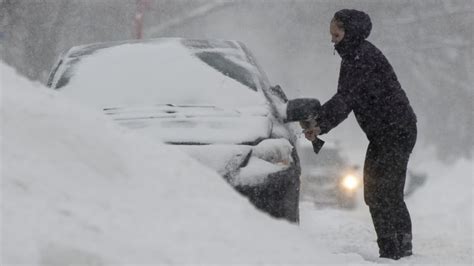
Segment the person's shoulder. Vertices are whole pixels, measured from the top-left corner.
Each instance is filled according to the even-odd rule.
[[[365,56],[366,55],[377,55],[382,54],[380,50],[373,44],[370,42],[366,40],[364,40],[359,47],[358,51],[361,55]]]
[[[359,47],[357,54],[361,61],[362,60],[368,62],[379,61],[379,60],[384,58],[383,54],[375,45],[370,42],[366,40],[364,40]]]

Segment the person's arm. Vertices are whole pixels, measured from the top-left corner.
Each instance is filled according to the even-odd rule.
[[[322,105],[320,113],[317,119],[317,124],[320,129],[320,134],[325,134],[335,127],[347,118],[352,109],[348,102],[349,102],[350,95],[345,95],[341,92],[337,92],[332,98]]]
[[[325,134],[345,120],[353,109],[354,103],[361,93],[365,93],[363,88],[370,87],[369,83],[373,82],[373,72],[376,66],[373,56],[367,56],[364,60],[360,59],[350,63],[346,63],[347,65],[341,67],[341,69],[337,93],[322,106],[320,112],[317,122],[321,130],[320,134]]]

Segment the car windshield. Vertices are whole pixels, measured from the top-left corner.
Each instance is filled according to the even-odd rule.
[[[52,82],[52,86],[88,104],[109,107],[120,105],[167,104],[202,106],[215,106],[233,108],[251,106],[263,106],[267,104],[261,89],[257,86],[258,82],[258,70],[246,60],[246,55],[235,42],[208,42],[189,41],[185,43],[179,39],[173,39],[156,42],[134,43],[127,43],[111,47],[98,49],[93,52],[80,52],[88,49],[84,48],[79,51],[71,51],[59,68]]]
[[[236,42],[228,41],[196,40],[183,40],[183,44],[192,50],[196,56],[213,68],[225,75],[256,91],[257,91],[257,78],[259,75],[257,68],[248,62],[247,56]]]

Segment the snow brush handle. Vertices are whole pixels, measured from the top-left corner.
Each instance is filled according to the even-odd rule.
[[[322,140],[318,138],[315,138],[317,139],[312,142],[313,150],[317,155],[323,146],[325,142]]]

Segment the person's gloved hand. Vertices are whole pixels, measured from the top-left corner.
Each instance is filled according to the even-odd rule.
[[[305,138],[310,141],[312,142],[316,140],[317,136],[319,135],[321,131],[319,127],[314,127],[316,128],[308,129],[304,129],[303,132],[305,134]]]
[[[300,121],[300,126],[302,127],[303,131],[302,131],[304,134],[306,139],[312,142],[316,140],[317,136],[321,133],[321,130],[319,126],[318,127],[316,121],[312,120],[310,121]]]

